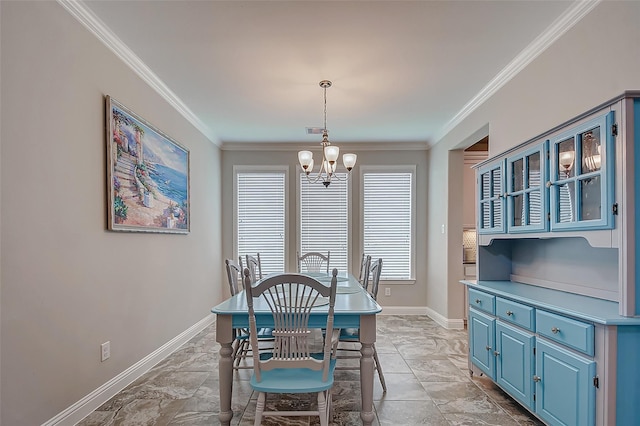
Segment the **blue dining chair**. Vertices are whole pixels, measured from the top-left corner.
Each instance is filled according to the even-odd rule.
[[[245,255],[246,263],[246,267],[249,268],[251,277],[252,279],[252,283],[262,279],[263,275],[261,265],[260,255],[258,252],[256,256],[249,255],[249,254]]]
[[[308,252],[301,255],[298,252],[298,273],[317,272],[323,272],[329,274],[330,254],[329,250],[325,256],[323,253],[317,252]]]
[[[340,352],[360,352],[360,350],[352,347],[340,347],[340,343],[348,343],[350,344],[359,343],[359,328],[348,328],[344,329],[340,329],[339,336],[336,342],[334,338],[334,349],[337,353],[336,358],[341,359],[359,359],[361,355],[340,355]],[[382,268],[382,259],[381,258],[370,263],[369,274],[371,281],[371,288],[369,288],[368,281],[368,277],[363,286],[375,300],[377,295]],[[384,392],[386,392],[387,388],[375,345],[372,345],[373,350],[374,366],[376,370]],[[339,366],[338,370],[358,369],[354,367],[345,367]]]
[[[253,368],[249,365],[241,365],[241,361],[248,358],[251,349],[249,339],[249,329],[236,329],[236,336],[232,346],[232,356],[234,360],[234,369],[246,369]],[[242,270],[239,264],[231,259],[225,259],[225,263],[231,297],[243,290],[243,282],[240,278]],[[261,342],[274,340],[271,334],[271,329],[267,328],[261,328],[258,332],[258,338]]]
[[[371,256],[369,255],[363,254],[360,266],[359,276],[358,280],[363,288],[367,289],[369,279],[371,262]]]
[[[337,284],[337,269],[333,270],[331,285],[327,286],[311,277],[300,274],[282,274],[267,278],[252,288],[249,271],[245,268],[244,279],[249,316],[250,338],[253,354],[254,371],[249,383],[258,394],[254,425],[260,425],[264,416],[319,416],[321,426],[328,426],[331,413],[331,392],[334,382],[335,358],[332,357],[332,339],[324,339],[322,353],[312,353],[310,341],[313,332],[309,327],[309,320],[313,309],[318,306],[328,305],[328,311],[323,328],[333,331],[334,312]],[[302,411],[265,411],[267,394],[300,394],[303,393],[317,393],[317,409]],[[258,353],[257,327],[254,306],[256,300],[266,303],[272,314],[274,323],[273,333],[274,347],[270,353]]]

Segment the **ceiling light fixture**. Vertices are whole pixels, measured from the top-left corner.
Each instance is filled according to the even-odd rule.
[[[332,82],[328,80],[323,80],[318,84],[324,89],[324,122],[322,142],[322,161],[318,173],[312,176],[311,174],[314,164],[312,151],[299,151],[298,156],[299,162],[305,173],[309,182],[314,183],[320,180],[327,188],[330,184],[332,179],[344,181],[349,177],[351,171],[356,164],[357,154],[348,153],[343,155],[343,164],[347,171],[347,175],[343,178],[336,174],[337,162],[339,155],[339,147],[331,144],[328,138],[326,104],[326,89],[332,85]]]

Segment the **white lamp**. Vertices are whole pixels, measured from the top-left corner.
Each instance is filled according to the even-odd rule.
[[[343,155],[343,163],[348,172],[346,178],[341,178],[335,174],[337,167],[337,162],[339,155],[339,147],[331,144],[328,139],[328,135],[326,115],[326,89],[332,85],[331,81],[323,80],[319,84],[324,90],[324,121],[323,136],[321,144],[322,148],[322,160],[320,163],[320,169],[316,175],[311,178],[310,174],[313,169],[313,156],[312,152],[307,150],[298,152],[298,158],[301,166],[305,172],[309,181],[314,182],[321,180],[325,187],[328,187],[332,179],[341,180],[347,180],[352,169],[354,168],[357,158],[357,154],[348,153]]]

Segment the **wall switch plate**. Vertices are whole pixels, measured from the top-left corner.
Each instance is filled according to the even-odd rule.
[[[103,362],[110,358],[110,341],[108,341],[106,342],[101,344],[101,362]]]
[[[391,294],[391,289],[387,287],[386,289],[385,287],[385,296],[390,296]]]

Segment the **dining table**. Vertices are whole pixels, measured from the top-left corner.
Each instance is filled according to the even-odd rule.
[[[336,296],[334,308],[334,328],[360,328],[361,353],[360,362],[361,418],[363,425],[371,425],[375,416],[373,409],[373,395],[374,371],[373,346],[376,340],[376,315],[383,310],[352,274],[338,273]],[[242,291],[210,309],[216,316],[216,340],[220,344],[219,359],[219,381],[220,403],[219,421],[223,425],[229,425],[233,417],[232,404],[233,374],[233,355],[232,344],[235,338],[236,330],[249,328],[248,308],[245,292]],[[254,302],[254,308],[257,328],[273,328],[274,324],[272,313],[264,299],[258,297]],[[309,320],[309,327],[320,329],[326,327],[328,305],[322,305],[314,308]],[[321,272],[313,273],[304,273],[327,285],[331,282],[331,275]]]

